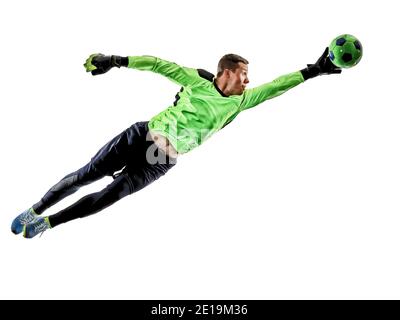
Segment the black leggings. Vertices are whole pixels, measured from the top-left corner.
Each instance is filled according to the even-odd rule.
[[[87,195],[65,209],[49,217],[50,225],[54,227],[77,218],[82,218],[100,211],[126,196],[135,192],[145,187],[163,175],[176,164],[176,159],[170,158],[163,154],[148,137],[148,122],[139,122],[127,129],[103,146],[87,165],[63,178],[46,193],[40,201],[32,206],[36,213],[40,214],[59,201],[77,191],[81,187],[89,184],[106,176],[114,176],[114,181],[101,191]],[[149,150],[153,156],[149,162]],[[122,169],[118,175],[114,174]]]

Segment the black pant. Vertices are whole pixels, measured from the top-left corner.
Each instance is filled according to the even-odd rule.
[[[138,122],[114,138],[99,150],[89,163],[80,169],[66,176],[49,190],[38,203],[32,206],[36,213],[40,214],[59,201],[75,192],[82,186],[89,184],[106,176],[113,176],[114,181],[101,191],[85,196],[67,208],[53,215],[49,216],[49,220],[52,227],[71,220],[84,217],[98,212],[124,197],[145,187],[163,175],[176,164],[176,159],[168,157],[159,149],[155,145],[148,135],[148,122]]]

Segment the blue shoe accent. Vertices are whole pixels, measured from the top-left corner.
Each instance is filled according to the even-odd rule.
[[[35,220],[38,216],[31,207],[16,217],[13,221],[11,226],[11,230],[14,234],[18,234],[22,232],[23,230],[24,225],[25,225]]]
[[[40,233],[42,233],[48,229],[51,228],[48,217],[39,217],[30,223],[26,224],[23,228],[23,236],[26,238],[32,238],[39,234]]]

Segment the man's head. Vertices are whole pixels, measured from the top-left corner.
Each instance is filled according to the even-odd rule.
[[[247,74],[248,73],[248,69],[247,65],[250,63],[246,59],[238,55],[234,54],[228,54],[223,56],[220,60],[218,64],[217,77],[217,84],[220,88],[227,96],[232,95],[241,95],[245,89],[246,86],[249,81]]]

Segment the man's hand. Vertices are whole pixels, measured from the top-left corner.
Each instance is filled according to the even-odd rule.
[[[122,63],[122,57],[113,55],[111,56],[106,56],[103,54],[97,53],[99,54],[93,54],[89,56],[84,65],[86,72],[91,72],[92,75],[96,75],[103,74],[107,72],[113,67],[121,67]]]
[[[330,59],[328,55],[329,50],[328,47],[327,47],[321,56],[316,62],[315,64],[308,64],[306,69],[301,70],[304,80],[315,77],[319,75],[332,74],[339,74],[343,71],[338,67],[333,64]]]

